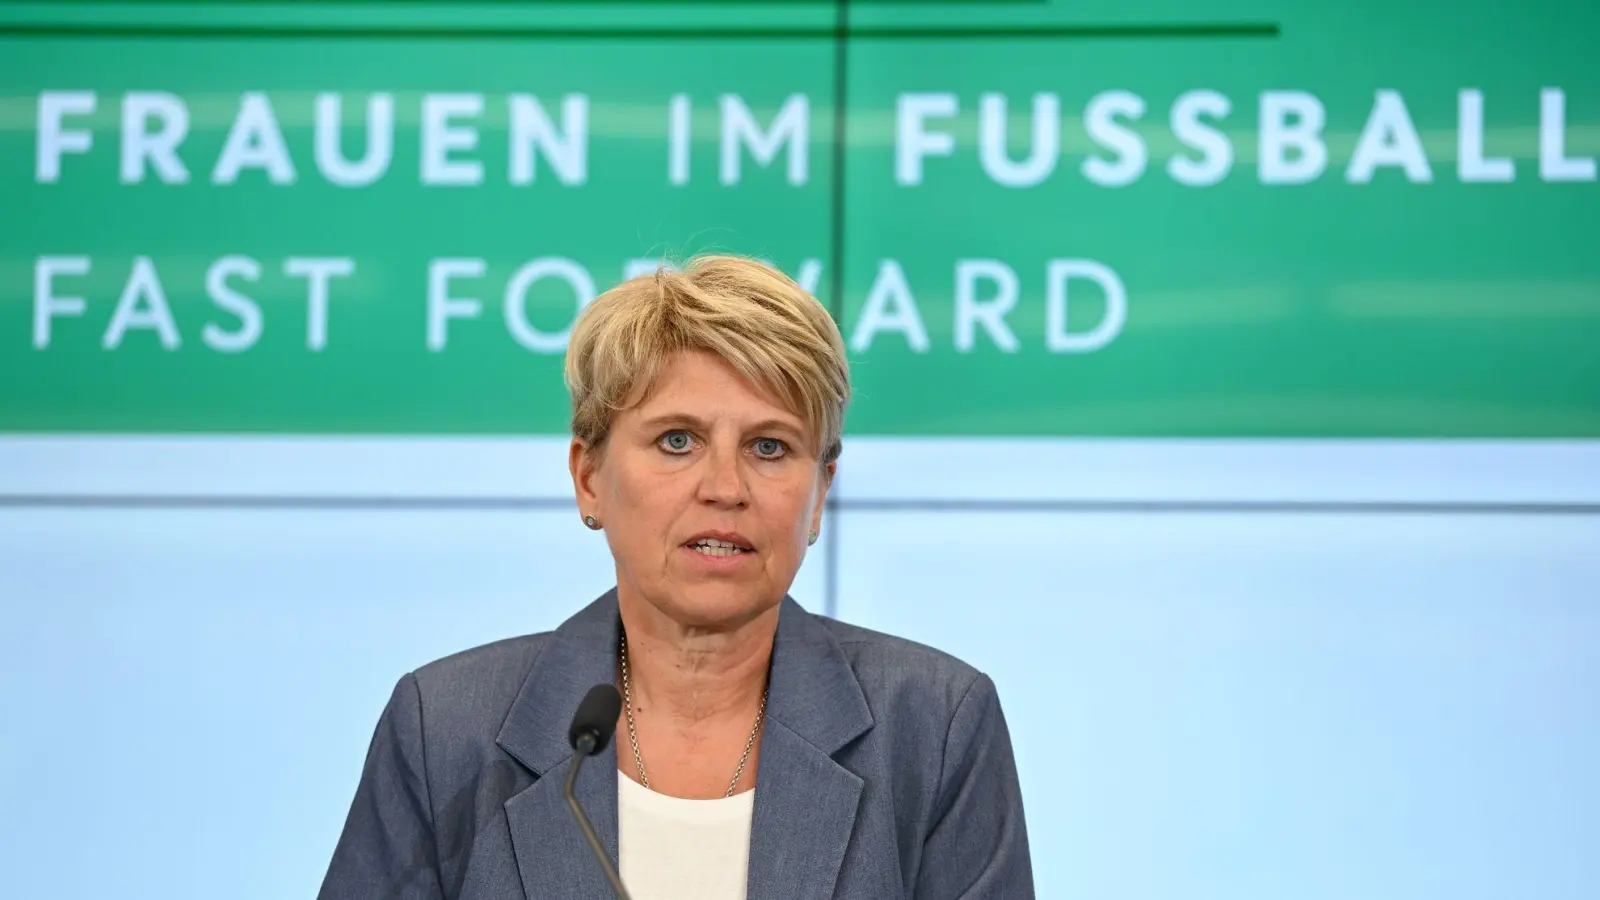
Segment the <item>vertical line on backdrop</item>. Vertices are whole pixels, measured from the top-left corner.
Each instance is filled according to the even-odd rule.
[[[836,0],[833,42],[833,94],[832,175],[830,215],[828,306],[840,329],[844,329],[845,205],[845,172],[847,153],[847,91],[849,0]],[[837,478],[829,491],[824,532],[825,581],[823,611],[829,617],[837,617],[839,604],[839,551],[840,519]]]

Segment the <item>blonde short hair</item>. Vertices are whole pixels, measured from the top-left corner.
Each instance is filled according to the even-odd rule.
[[[776,395],[810,430],[819,461],[825,465],[840,456],[844,413],[850,399],[849,371],[842,334],[824,306],[796,282],[777,269],[759,261],[733,255],[715,254],[692,257],[678,272],[662,266],[655,273],[632,278],[602,293],[579,314],[570,336],[564,374],[572,402],[572,434],[597,451],[609,436],[613,413],[647,396],[668,358],[681,351],[700,350],[716,354],[755,385]]]

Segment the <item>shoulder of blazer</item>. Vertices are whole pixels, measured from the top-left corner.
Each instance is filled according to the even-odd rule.
[[[541,651],[548,645],[552,634],[545,632],[502,639],[460,651],[424,664],[413,672],[419,696],[424,744],[430,746],[449,746],[457,750],[491,749],[498,732]],[[479,755],[475,752],[449,755],[465,760]]]
[[[912,717],[925,720],[931,726],[948,724],[957,709],[974,689],[991,690],[992,683],[979,668],[949,652],[909,639],[817,615],[818,620],[834,639],[848,660],[877,719]]]

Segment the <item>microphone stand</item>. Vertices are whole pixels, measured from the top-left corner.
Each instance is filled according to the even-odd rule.
[[[601,867],[619,900],[632,900],[615,869],[609,862],[609,855],[576,797],[574,786],[584,760],[595,752],[596,738],[592,732],[586,731],[578,736],[575,746],[577,751],[566,777],[564,791],[566,801],[573,813],[593,853],[601,863]]]

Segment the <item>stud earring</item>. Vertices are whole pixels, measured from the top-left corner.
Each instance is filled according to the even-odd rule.
[[[814,529],[809,533],[808,545],[814,545],[819,537],[819,532]]]
[[[592,515],[583,515],[583,521],[586,526],[592,530],[597,530],[601,527],[599,521]]]

